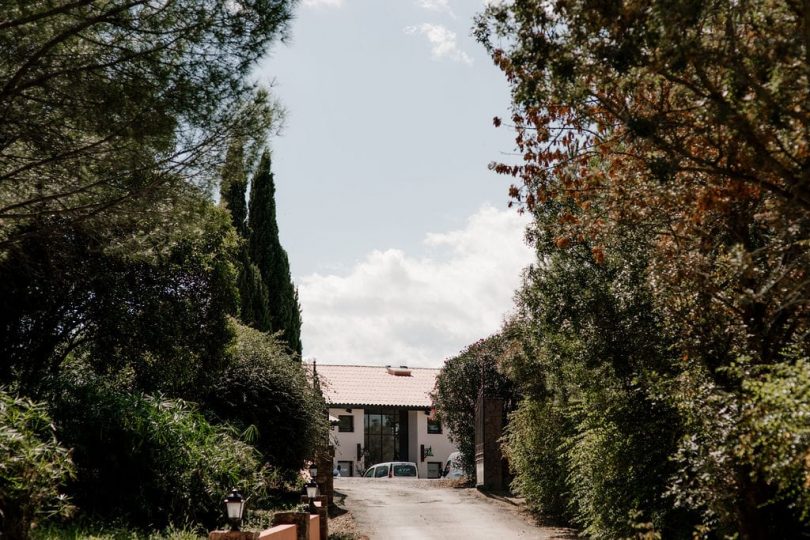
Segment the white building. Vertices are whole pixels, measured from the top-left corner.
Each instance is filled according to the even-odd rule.
[[[409,461],[417,463],[420,478],[439,478],[444,463],[451,452],[456,450],[449,440],[446,432],[432,414],[432,403],[429,393],[433,390],[439,370],[426,368],[388,367],[348,365],[317,365],[316,369],[324,396],[329,406],[329,415],[337,425],[332,428],[335,447],[335,467],[340,466],[341,476],[361,476],[367,467],[381,462],[396,461]]]

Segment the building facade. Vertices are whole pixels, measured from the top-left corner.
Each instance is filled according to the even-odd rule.
[[[344,365],[317,365],[315,369],[325,398],[329,406],[329,415],[333,422],[332,439],[335,446],[335,469],[339,466],[341,476],[361,476],[366,468],[380,462],[397,461],[408,461],[417,463],[420,478],[438,478],[449,454],[456,450],[441,424],[434,418],[430,393],[434,387],[438,369]]]

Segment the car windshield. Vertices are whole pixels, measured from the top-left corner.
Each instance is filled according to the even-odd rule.
[[[365,472],[364,477],[373,477],[374,473],[374,468],[372,467]]]
[[[393,466],[394,476],[403,477],[417,477],[417,471],[415,466],[410,464],[399,464]]]
[[[384,477],[388,475],[388,473],[389,467],[386,465],[382,465],[384,466],[380,466],[376,467],[374,476],[377,478]]]

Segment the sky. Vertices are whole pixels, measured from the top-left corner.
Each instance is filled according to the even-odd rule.
[[[485,6],[475,0],[304,0],[298,5],[288,41],[275,46],[254,73],[283,104],[288,114],[282,133],[271,141],[279,226],[302,304],[304,357],[324,363],[425,366],[436,367],[472,342],[496,332],[508,312],[523,269],[533,258],[522,237],[528,219],[507,208],[508,180],[489,171],[487,165],[514,150],[513,133],[493,127],[492,117],[508,115],[509,93],[505,79],[470,34],[474,15]]]

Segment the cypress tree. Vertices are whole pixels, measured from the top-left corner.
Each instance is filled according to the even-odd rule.
[[[220,203],[229,210],[233,224],[242,239],[236,261],[239,271],[237,283],[240,299],[240,318],[244,324],[262,331],[271,330],[269,304],[266,287],[260,272],[251,259],[248,242],[249,233],[247,220],[248,208],[246,200],[247,180],[247,173],[245,169],[244,144],[241,139],[235,139],[229,144],[223,169],[220,190]]]
[[[247,187],[247,177],[244,160],[244,142],[240,139],[233,139],[229,145],[226,155],[225,163],[222,172],[222,179],[220,189],[220,201],[230,212],[233,224],[237,231],[242,237],[247,238],[247,204],[245,199]]]
[[[271,331],[271,317],[268,296],[264,281],[258,268],[250,259],[248,249],[246,245],[240,251],[240,270],[238,278],[238,286],[240,294],[240,319],[247,325],[261,331]]]
[[[266,287],[270,311],[270,328],[272,332],[281,332],[282,339],[286,341],[291,350],[296,352],[300,355],[302,350],[300,336],[301,316],[297,293],[291,279],[287,253],[281,245],[276,215],[274,178],[271,170],[270,155],[266,150],[262,155],[257,169],[251,183],[249,210],[249,241],[250,257],[260,272]]]

